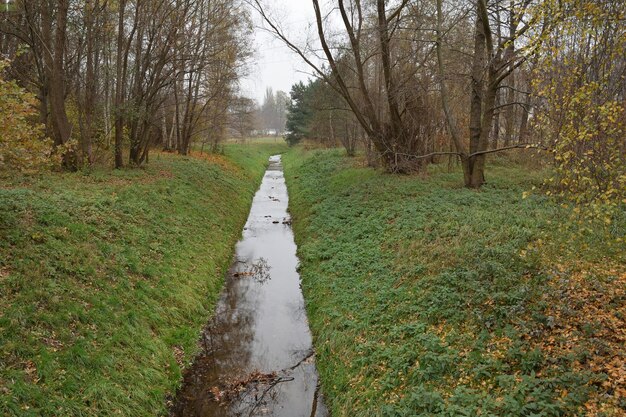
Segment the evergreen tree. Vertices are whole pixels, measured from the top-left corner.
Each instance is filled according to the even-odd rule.
[[[285,139],[290,146],[298,143],[309,134],[309,126],[311,119],[310,99],[312,86],[312,83],[305,84],[302,82],[293,85],[290,93],[291,101],[288,106],[286,126],[287,132]]]

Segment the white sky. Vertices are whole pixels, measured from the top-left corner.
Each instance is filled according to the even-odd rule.
[[[255,54],[251,61],[250,73],[241,83],[242,93],[256,100],[261,105],[266,87],[270,87],[275,91],[281,90],[289,93],[292,85],[299,81],[304,81],[309,77],[310,69],[302,60],[279,40],[262,28],[266,26],[257,12],[253,10],[252,15],[255,26],[254,44]],[[314,13],[311,0],[265,0],[264,3],[270,5],[267,13],[282,25],[289,39],[294,41],[298,45],[304,45],[311,34],[310,26],[314,20]]]

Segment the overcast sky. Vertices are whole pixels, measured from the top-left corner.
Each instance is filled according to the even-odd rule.
[[[284,44],[262,28],[265,26],[257,12],[253,11],[253,17],[256,28],[254,38],[254,48],[256,52],[251,62],[250,75],[243,80],[241,85],[243,94],[257,100],[261,105],[266,87],[271,87],[274,91],[281,90],[289,93],[292,84],[310,77],[305,73],[310,73],[308,66],[295,54],[288,49]],[[270,7],[269,13],[283,26],[290,39],[294,39],[299,45],[305,44],[308,36],[311,36],[310,25],[314,20],[314,13],[311,0],[266,0]]]

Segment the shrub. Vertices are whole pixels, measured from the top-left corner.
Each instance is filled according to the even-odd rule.
[[[24,173],[34,173],[50,167],[53,162],[52,155],[53,145],[51,140],[45,138],[43,126],[33,122],[37,112],[36,107],[36,97],[17,85],[15,81],[9,81],[0,76],[0,173],[4,174],[18,171]],[[1,61],[0,66],[0,72],[8,65],[8,61]]]

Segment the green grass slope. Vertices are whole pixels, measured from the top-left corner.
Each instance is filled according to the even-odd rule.
[[[68,174],[50,174],[34,180],[0,184],[0,416],[94,416],[98,415],[153,416],[165,413],[166,396],[175,390],[181,375],[181,368],[194,354],[199,331],[210,315],[221,288],[223,277],[269,156],[285,149],[280,145],[226,146],[226,156],[182,157],[157,153],[145,169]]]
[[[576,415],[623,416],[626,412],[626,275],[624,246],[615,247],[592,234],[572,252],[558,249],[576,243],[563,241],[561,221],[568,218],[565,209],[544,196],[522,197],[522,193],[541,181],[540,174],[527,174],[523,168],[504,163],[489,167],[487,185],[480,191],[463,189],[460,172],[448,172],[442,167],[434,167],[426,177],[394,176],[357,166],[357,161],[342,157],[340,151],[293,151],[284,156],[294,228],[301,262],[300,270],[323,390],[334,416],[553,416]]]

